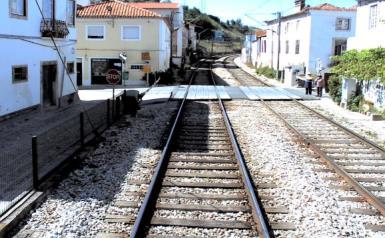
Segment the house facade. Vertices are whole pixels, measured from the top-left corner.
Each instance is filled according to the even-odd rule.
[[[78,78],[81,78],[82,86],[101,85],[107,85],[106,77],[107,71],[111,69],[115,69],[122,73],[123,79],[120,84],[138,84],[145,74],[146,69],[152,72],[161,71],[166,71],[169,67],[170,49],[170,30],[166,20],[160,15],[154,12],[134,6],[123,2],[115,1],[91,5],[78,9],[77,14],[78,43],[76,52],[78,65]]]
[[[256,39],[256,32],[250,32],[246,34],[245,37],[243,45],[241,59],[243,63],[250,64],[252,63],[251,56],[252,58],[252,45],[253,43]]]
[[[39,106],[43,108],[69,104],[74,100],[74,94],[76,90],[75,57],[76,38],[75,15],[76,2],[72,0],[40,0],[36,1],[18,0],[0,1],[0,51],[2,55],[0,59],[0,76],[2,83],[0,90],[0,116],[2,116],[32,107]],[[50,36],[51,34],[58,48],[58,53]],[[65,72],[65,64],[69,72]],[[62,63],[61,58],[66,63]]]
[[[267,21],[267,52],[273,52],[273,54],[268,54],[257,63],[267,66],[272,66],[280,71],[280,77],[289,85],[294,85],[298,74],[312,73],[313,74],[324,74],[329,72],[330,56],[339,55],[347,49],[347,39],[355,35],[356,21],[356,8],[340,8],[327,3],[317,6],[311,7],[306,5],[305,0],[300,1],[295,1],[297,12],[280,18],[280,22],[278,19]],[[280,42],[278,44],[278,38],[280,38]]]
[[[256,33],[256,40],[252,42],[252,46],[251,53],[252,53],[251,58],[251,63],[252,63],[254,67],[258,67],[263,66],[262,60],[270,58],[272,59],[271,54],[269,56],[269,52],[267,50],[267,31],[265,30],[258,30]],[[269,67],[273,68],[272,61]]]
[[[170,21],[170,26],[172,33],[172,52],[173,62],[180,66],[182,59],[185,55],[185,49],[183,46],[185,40],[184,37],[186,37],[184,26],[184,11],[183,6],[177,3],[165,2],[131,2],[132,5],[140,8],[149,10],[158,14]]]
[[[381,0],[359,0],[357,8],[357,19],[359,19],[356,26],[356,35],[348,39],[347,49],[350,50],[357,49],[355,50],[371,49],[380,47],[385,48],[385,1]],[[365,81],[361,90],[366,101],[371,103],[378,108],[385,108],[385,86],[380,81],[373,80],[375,81]],[[356,90],[356,80],[352,79],[347,79],[343,81],[342,100],[342,104],[343,106],[347,105],[347,102],[350,97]]]

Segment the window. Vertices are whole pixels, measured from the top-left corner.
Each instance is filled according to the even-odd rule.
[[[73,26],[75,25],[75,1],[73,0],[67,0],[67,15],[66,13],[67,20],[67,24]]]
[[[144,69],[144,65],[131,65],[131,70],[143,70]]]
[[[87,26],[87,39],[101,40],[105,39],[105,30],[104,26]]]
[[[296,31],[298,31],[300,26],[300,20],[297,20],[296,23]]]
[[[141,38],[141,31],[139,26],[122,26],[122,40],[140,40]]]
[[[26,17],[27,15],[27,0],[10,0],[10,12],[11,16],[17,16]]]
[[[285,26],[285,33],[288,33],[289,32],[289,28],[290,24],[288,21]]]
[[[73,74],[75,71],[74,66],[74,62],[68,62],[66,68],[67,66],[67,70],[69,74]]]
[[[378,15],[378,9],[377,5],[372,5],[371,7],[370,5],[369,20],[369,29],[375,28],[377,27]]]
[[[347,47],[347,40],[345,39],[337,39],[335,40],[334,41],[334,55],[342,55],[343,52],[346,51]]]
[[[289,54],[289,41],[284,42],[286,43],[286,54]]]
[[[12,79],[14,83],[26,81],[28,80],[28,66],[26,65],[22,65],[20,66],[13,66],[12,69]]]
[[[346,30],[344,31],[350,30],[350,19],[346,18],[337,18],[336,21],[336,30]]]
[[[300,52],[300,40],[296,40],[295,50],[295,54],[299,54]]]
[[[55,11],[54,6],[55,8],[54,0],[43,0],[42,9],[44,18],[47,19],[55,19],[54,13]]]

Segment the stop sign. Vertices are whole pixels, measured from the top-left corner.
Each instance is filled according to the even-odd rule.
[[[115,85],[119,83],[121,79],[121,75],[119,71],[115,69],[111,69],[107,71],[106,77],[106,81],[110,84]]]

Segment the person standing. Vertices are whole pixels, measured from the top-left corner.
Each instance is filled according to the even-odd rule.
[[[325,85],[325,81],[321,75],[318,75],[316,82],[317,90],[317,95],[318,97],[322,97],[323,88]]]
[[[305,87],[306,95],[310,95],[312,94],[313,80],[313,79],[310,73],[308,73],[305,79]]]

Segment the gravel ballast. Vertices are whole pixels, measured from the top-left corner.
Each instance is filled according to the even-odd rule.
[[[24,237],[28,235],[41,238],[47,237],[96,237],[98,233],[104,232],[119,233],[124,232],[128,233],[130,229],[130,224],[114,223],[107,223],[103,220],[108,214],[123,215],[135,215],[139,209],[131,208],[120,208],[113,205],[118,200],[137,201],[138,197],[133,197],[132,192],[146,193],[147,184],[130,185],[130,181],[134,180],[141,181],[149,180],[152,175],[151,167],[155,166],[160,156],[162,137],[172,116],[177,108],[177,102],[168,102],[166,103],[143,106],[136,118],[124,117],[117,126],[113,126],[102,135],[107,138],[85,159],[82,167],[70,173],[68,177],[61,182],[57,188],[51,191],[47,198],[20,226],[14,237]]]
[[[278,118],[277,118],[259,102],[241,101],[226,102],[226,107],[253,177],[256,183],[274,182],[278,188],[263,189],[259,191],[261,195],[272,196],[272,200],[263,202],[271,206],[283,205],[289,209],[289,214],[268,216],[273,221],[286,221],[295,223],[296,231],[275,231],[279,237],[382,237],[385,233],[375,232],[365,229],[364,224],[385,224],[385,219],[380,216],[372,216],[352,214],[349,209],[356,207],[363,208],[371,208],[365,203],[359,203],[340,201],[339,196],[358,196],[355,192],[331,189],[328,185],[347,185],[343,182],[329,181],[326,177],[335,177],[335,173],[325,172],[315,172],[314,168],[328,168],[323,165],[316,165],[310,162],[320,161],[306,148],[301,147],[294,142],[294,137]]]

